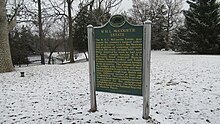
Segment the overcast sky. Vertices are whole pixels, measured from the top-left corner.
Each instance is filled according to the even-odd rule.
[[[122,4],[119,10],[127,10],[131,8],[132,8],[132,0],[123,0],[122,3]],[[184,1],[183,4],[183,9],[188,9],[188,3],[187,5],[186,0],[182,0]],[[219,2],[220,2],[220,0],[216,0]]]
[[[123,0],[122,2],[122,6],[121,4],[120,10],[127,10],[131,8],[132,8],[132,0]],[[182,0],[184,1],[183,4],[183,8],[186,9],[188,8],[188,5],[185,1],[187,0]],[[216,1],[220,1],[220,0],[218,0]]]

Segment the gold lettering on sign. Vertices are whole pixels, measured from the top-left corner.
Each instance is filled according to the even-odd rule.
[[[96,41],[95,48],[96,46],[96,77],[97,87],[100,88],[106,88],[110,89],[115,90],[123,88],[129,88],[141,90],[142,80],[142,50],[143,46],[142,44],[143,40],[142,37],[138,38],[124,38],[127,32],[134,32],[137,30],[133,29],[115,29],[113,30],[101,30],[101,33],[109,34],[110,36],[111,37],[105,39],[99,38],[95,39]],[[113,37],[118,37],[116,38]]]

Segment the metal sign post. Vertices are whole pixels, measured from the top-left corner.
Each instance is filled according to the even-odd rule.
[[[95,58],[94,45],[93,41],[94,43],[94,38],[93,33],[94,35],[94,29],[92,25],[88,25],[87,27],[88,39],[88,44],[89,60],[89,70],[90,86],[90,95],[91,109],[88,111],[93,112],[97,111],[96,96],[96,92],[95,77]]]
[[[149,117],[150,108],[149,106],[150,90],[150,66],[151,50],[151,26],[152,22],[148,20],[144,24],[144,46],[143,51],[144,51],[143,55],[144,59],[143,72],[143,83],[142,87],[143,93],[142,92],[143,98],[143,117],[144,119],[148,119]]]

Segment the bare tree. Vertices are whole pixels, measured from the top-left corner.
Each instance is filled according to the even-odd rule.
[[[50,53],[48,57],[48,64],[51,64],[51,59],[53,59],[52,55],[60,45],[64,43],[62,40],[63,39],[49,38],[47,40],[47,44],[46,44],[48,49]]]
[[[175,28],[176,30],[181,21],[181,16],[180,16],[182,9],[181,11],[182,7],[182,0],[166,0],[164,1],[167,9],[166,22],[165,28],[166,30],[166,35],[165,39],[168,45],[168,49],[170,47],[171,43],[171,38],[170,40],[173,30],[174,32]]]
[[[145,1],[139,0],[132,0],[133,4],[132,7],[133,8],[129,10],[131,13],[131,17],[132,15],[133,21],[134,19],[136,23],[142,23],[142,24],[148,19],[150,19],[150,11],[149,7],[150,8],[149,4]]]
[[[163,42],[156,42],[160,44],[159,45],[155,44],[155,46],[153,45],[152,48],[159,49],[163,48],[164,46],[166,49],[170,49],[171,47],[171,37],[172,33],[176,28],[180,22],[181,20],[181,15],[180,17],[181,11],[181,6],[182,1],[180,0],[150,0],[146,1],[142,0],[132,0],[133,4],[133,6],[131,10],[130,9],[131,15],[131,16],[136,23],[142,23],[148,19],[150,19],[153,23],[153,29],[152,29],[154,34],[152,37],[152,41],[161,41]],[[152,42],[152,44],[155,43],[153,42]]]
[[[0,73],[13,71],[14,68],[13,67],[11,57],[9,42],[8,37],[9,30],[8,29],[8,23],[6,19],[6,11],[5,0],[1,0],[0,3],[0,28],[1,26],[0,31]]]
[[[162,49],[166,47],[166,45],[164,41],[165,33],[164,29],[165,21],[166,9],[164,3],[163,4],[162,0],[151,0],[147,1],[141,0],[132,0],[133,4],[132,9],[129,10],[131,14],[130,20],[131,20],[136,23],[141,24],[142,24],[148,19],[152,21],[152,34],[153,32],[152,39],[152,49],[156,49],[157,50]]]
[[[54,3],[54,1],[49,0],[53,7],[55,11],[55,14],[58,16],[67,17],[68,21],[68,25],[69,29],[68,27],[69,36],[68,40],[70,55],[70,63],[74,63],[74,54],[73,39],[73,24],[74,20],[72,16],[72,2],[73,4],[74,0],[67,0],[62,3],[64,4],[64,8],[60,8],[60,6],[56,3]],[[65,2],[67,3],[67,9],[68,13],[66,16],[65,10],[66,12],[65,8],[66,10]]]
[[[112,8],[115,7],[120,4],[122,0],[81,0],[77,1],[71,0],[57,1],[49,0],[49,1],[52,6],[54,10],[54,12],[57,18],[64,19],[65,21],[66,17],[68,21],[68,45],[70,53],[70,63],[73,63],[74,61],[74,43],[73,45],[74,40],[73,36],[74,30],[73,24],[81,13],[83,12],[79,11],[84,9],[82,9],[78,10],[77,8],[73,8],[73,3],[77,4],[81,6],[81,8],[87,8],[89,7],[91,19],[96,19],[96,22],[101,25],[105,21],[99,21],[102,20],[107,20],[102,18],[105,17],[104,14],[109,13]],[[103,15],[99,15],[98,16],[94,13],[93,9],[102,9],[104,10]],[[63,39],[65,39],[65,33],[66,29],[65,28],[66,26],[64,21],[64,33]],[[67,6],[65,6],[65,3],[67,3]],[[64,4],[63,7],[62,9],[62,4]],[[75,14],[72,13],[75,12]],[[67,9],[67,14],[66,12]]]
[[[110,17],[110,12],[113,8],[117,9],[117,7],[121,4],[122,0],[94,0],[92,4],[90,4],[90,11],[92,18],[96,21],[94,22],[98,25],[102,25],[108,21]]]
[[[16,16],[20,6],[19,5],[20,3],[17,5],[16,1],[14,1],[14,10],[11,9],[12,12],[14,12],[7,17],[6,14],[6,2],[8,1],[2,0],[0,2],[0,35],[0,73],[9,72],[14,70],[14,68],[12,62],[10,49],[9,42],[9,32],[15,27],[16,23]],[[20,1],[21,3],[23,2],[21,1]]]
[[[68,15],[69,29],[69,39],[68,39],[70,47],[70,63],[74,63],[74,56],[73,41],[73,27],[72,23],[73,25],[72,12],[72,4],[74,0],[67,0]]]
[[[54,17],[54,14],[49,10],[51,10],[51,6],[48,6],[48,2],[43,1],[39,0],[34,0],[30,1],[26,1],[25,4],[22,5],[21,10],[19,13],[17,21],[18,23],[18,28],[19,28],[23,25],[24,25],[28,26],[33,34],[35,34],[37,33],[39,37],[38,41],[35,43],[34,43],[35,45],[33,49],[34,49],[36,53],[40,53],[41,57],[41,64],[45,64],[45,59],[44,52],[46,51],[46,47],[47,47],[44,42],[46,37],[50,37],[50,33],[51,35],[52,33],[51,27],[52,29],[56,24],[53,23],[56,21],[56,17]],[[29,44],[33,44],[33,41],[32,43]]]
[[[41,60],[41,64],[45,64],[44,51],[44,44],[43,39],[44,41],[43,35],[42,20],[41,4],[41,0],[36,1],[38,2],[38,21],[39,35],[40,49]]]

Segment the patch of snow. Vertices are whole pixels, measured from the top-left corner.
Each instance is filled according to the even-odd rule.
[[[35,124],[42,123],[77,123],[94,123],[107,124],[111,123],[124,124],[144,124],[142,123],[153,124],[157,123],[166,124],[191,124],[196,123],[201,124],[210,123],[215,124],[219,123],[220,119],[220,56],[208,55],[183,55],[169,51],[152,51],[151,68],[151,76],[150,115],[152,119],[147,121],[142,118],[142,97],[127,95],[97,92],[97,101],[98,111],[94,113],[87,112],[90,108],[89,77],[88,62],[84,61],[79,61],[73,64],[57,65],[40,65],[34,66],[16,67],[16,71],[13,72],[0,74],[0,123],[7,124],[16,123],[20,124],[27,123]],[[20,77],[20,71],[25,72],[25,77]],[[83,53],[80,59],[85,59]]]

